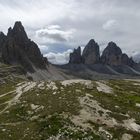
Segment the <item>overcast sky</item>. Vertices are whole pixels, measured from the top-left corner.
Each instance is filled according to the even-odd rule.
[[[15,21],[22,21],[23,24],[27,32],[28,36],[38,44],[43,54],[48,57],[51,62],[56,63],[62,64],[68,62],[69,54],[73,48],[77,48],[80,44],[83,48],[92,37],[101,47],[101,51],[107,46],[108,42],[112,41],[116,42],[119,47],[126,53],[130,55],[134,55],[134,53],[137,57],[140,52],[140,0],[0,0],[0,30],[6,33],[9,26],[13,26]]]

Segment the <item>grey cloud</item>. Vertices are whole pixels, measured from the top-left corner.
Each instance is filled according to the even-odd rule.
[[[50,52],[44,55],[44,56],[48,58],[49,62],[51,62],[53,64],[65,64],[69,62],[69,56],[72,51],[70,48],[69,50],[65,51],[62,53],[56,53]]]
[[[57,33],[55,34],[50,34],[46,32],[41,32],[37,35],[40,37],[44,37],[52,39],[56,41],[64,42],[67,41],[64,37]]]
[[[65,42],[70,40],[71,39],[74,32],[74,30],[72,29],[70,29],[66,31],[62,30],[60,26],[56,25],[52,25],[48,27],[43,29],[37,30],[36,33],[37,37],[48,39],[48,42],[52,42],[51,41],[54,43],[55,42]]]
[[[135,60],[133,61],[140,63],[140,52],[135,52],[132,54],[132,58]]]
[[[52,46],[47,50],[42,49],[45,53],[49,51],[52,52],[57,52],[63,53],[67,49],[72,48],[70,49],[76,48],[80,45],[85,46],[88,41],[93,38],[100,44],[104,44],[100,46],[102,51],[109,41],[114,41],[122,48],[123,52],[127,53],[131,56],[133,52],[140,52],[140,43],[139,38],[140,34],[139,30],[140,26],[140,0],[68,0],[38,0],[31,0],[33,1],[25,0],[0,0],[0,10],[1,8],[0,17],[1,21],[0,30],[5,31],[8,27],[12,25],[15,20],[21,20],[25,26],[25,28],[31,39],[32,39],[40,45],[50,46],[49,45],[55,43],[53,48]],[[36,32],[51,25],[58,25],[62,28],[58,28],[56,29],[65,32],[69,31],[74,28],[76,31],[71,34],[72,38],[68,39],[65,34],[63,35],[59,33],[52,34],[45,31],[42,32],[39,37],[36,37]],[[56,42],[62,42],[64,49],[60,52],[59,47],[56,46]]]

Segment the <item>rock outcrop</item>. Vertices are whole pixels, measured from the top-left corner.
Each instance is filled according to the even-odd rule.
[[[121,64],[121,60],[122,52],[120,48],[113,42],[110,42],[103,52],[101,57],[101,61],[103,64],[110,65],[120,65]]]
[[[93,39],[91,39],[84,49],[83,52],[82,57],[84,65],[85,64],[93,64],[98,63],[100,59],[100,55],[99,46]]]
[[[69,63],[75,64],[79,64],[82,63],[81,49],[81,47],[76,48],[78,49],[74,49],[73,53],[70,53],[70,59]]]
[[[136,64],[131,57],[130,59],[127,54],[121,52],[123,51],[113,42],[108,43],[108,45],[104,50],[101,57],[100,56],[99,46],[92,38],[87,45],[85,47],[81,56],[81,48],[79,47],[76,49],[74,49],[73,53],[70,54],[70,59],[69,63],[72,64],[85,64],[87,65],[100,64],[114,66],[127,65],[131,67],[135,66]]]
[[[6,38],[6,37],[3,32],[0,32],[0,61],[2,61],[2,46],[4,45]]]
[[[129,58],[127,54],[123,54],[121,49],[113,42],[110,42],[103,52],[102,56],[101,57],[101,63],[108,65],[114,66],[123,65],[127,65],[132,67],[136,64],[135,63],[132,58]]]
[[[21,65],[28,71],[34,72],[36,68],[42,69],[46,69],[47,61],[47,59],[43,57],[43,56],[40,51],[36,43],[35,43],[29,39],[23,27],[21,22],[16,22],[12,30],[11,26],[8,30],[8,33],[4,40],[4,42],[1,47],[2,59],[4,63],[11,64],[17,64]]]
[[[121,64],[124,65],[129,65],[130,61],[130,59],[127,54],[122,54],[121,57]]]

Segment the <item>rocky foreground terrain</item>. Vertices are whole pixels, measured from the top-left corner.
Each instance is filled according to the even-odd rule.
[[[12,74],[8,75],[8,71],[10,74],[10,70],[14,71],[14,67],[7,67],[6,65],[2,65],[3,69],[9,69],[4,76],[3,72],[3,80],[1,77],[0,92],[0,139],[3,140],[79,140],[140,140],[140,80],[136,79],[112,80],[93,80],[95,81],[78,79],[57,81],[39,81],[37,82],[28,80],[23,76],[21,76],[21,69],[19,69],[19,74]]]

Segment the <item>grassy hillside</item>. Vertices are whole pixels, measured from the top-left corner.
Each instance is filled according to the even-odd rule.
[[[131,81],[133,80],[117,80],[99,81],[77,80],[41,82],[34,82],[24,81],[20,79],[16,79],[14,82],[5,82],[0,85],[0,139],[3,140],[48,140],[53,140],[57,139],[62,140],[103,140],[116,140],[139,140],[140,138],[140,80]]]

